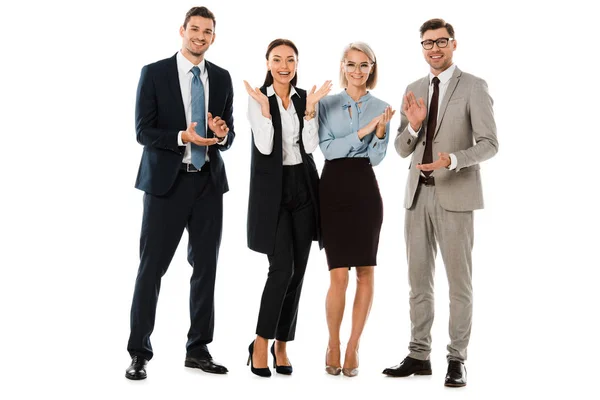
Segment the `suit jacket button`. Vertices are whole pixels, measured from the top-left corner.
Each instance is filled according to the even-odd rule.
[[[422,144],[424,147],[426,145],[426,141],[423,141]]]

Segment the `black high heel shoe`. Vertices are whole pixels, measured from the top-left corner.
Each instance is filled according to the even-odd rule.
[[[254,340],[249,346],[249,355],[247,363],[251,368],[251,372],[255,374],[256,375],[263,377],[269,377],[271,376],[271,372],[269,368],[268,367],[264,368],[254,368],[253,363],[252,357],[254,348]]]
[[[271,347],[271,353],[273,356],[273,366],[278,374],[291,375],[293,371],[293,369],[291,365],[287,366],[278,366],[277,363],[274,347],[274,342]]]

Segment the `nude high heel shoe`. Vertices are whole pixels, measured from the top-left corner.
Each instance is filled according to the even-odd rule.
[[[336,376],[340,375],[341,371],[342,373],[342,368],[339,366],[333,366],[327,365],[327,355],[329,352],[329,347],[326,352],[326,366],[325,370],[328,374]]]
[[[342,368],[342,374],[347,377],[353,377],[357,376],[359,371],[358,368],[358,364],[357,367],[353,368]],[[358,362],[358,351],[356,351],[356,352],[357,364]]]

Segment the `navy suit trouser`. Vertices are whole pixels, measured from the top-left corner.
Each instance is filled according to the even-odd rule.
[[[156,309],[162,278],[169,266],[185,229],[189,233],[188,260],[193,269],[190,284],[190,318],[191,322],[186,348],[188,356],[197,356],[206,351],[206,345],[212,341],[214,328],[214,290],[218,255],[221,240],[223,208],[222,194],[216,191],[212,182],[209,167],[199,172],[180,172],[171,190],[165,196],[157,196],[145,192],[143,201],[144,205],[140,244],[140,263],[136,280],[130,316],[131,331],[127,348],[131,356],[137,355],[149,360],[153,355],[150,337],[154,329]]]

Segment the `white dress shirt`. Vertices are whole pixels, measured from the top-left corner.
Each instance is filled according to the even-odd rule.
[[[438,115],[436,118],[439,116],[439,109],[444,97],[448,87],[449,81],[453,74],[456,68],[456,64],[452,64],[449,68],[444,71],[437,76],[440,81],[438,85],[439,90],[438,101]],[[430,105],[433,94],[433,85],[432,81],[435,76],[430,71],[429,76],[429,90],[428,105],[428,109],[430,109]],[[450,154],[451,163],[448,167],[448,169],[452,170],[456,168],[457,164],[457,159],[454,154]],[[412,128],[409,122],[408,127],[409,132],[412,136],[417,137],[418,135]],[[434,154],[434,162],[436,158]]]
[[[290,89],[288,109],[284,108],[281,98],[276,94],[272,85],[267,88],[267,97],[275,95],[277,100],[282,128],[282,147],[283,165],[296,165],[302,163],[299,141],[299,122],[295,108],[293,103],[291,97],[297,93],[292,85]],[[250,96],[249,97],[247,117],[250,123],[254,138],[254,142],[257,148],[262,154],[267,155],[271,154],[273,147],[273,143],[274,129],[271,118],[267,118],[262,115],[261,107],[259,103]],[[319,143],[318,128],[318,117],[316,114],[312,119],[304,121],[302,136],[305,152],[308,154],[312,153],[317,147]]]
[[[191,70],[195,65],[191,62],[179,51],[176,57],[179,81],[186,119],[187,127],[191,124],[192,113],[191,104],[191,87],[193,76],[194,76]],[[200,70],[200,78],[204,86],[205,100],[205,112],[208,113],[209,93],[209,85],[208,74],[206,70],[205,60],[204,59],[197,65]],[[181,135],[182,136],[183,131],[180,131],[178,135],[178,145],[186,147],[182,163],[191,164],[191,143],[183,143]],[[227,140],[227,135],[224,140],[217,144],[224,145]],[[206,161],[209,161],[208,150],[206,156]],[[206,125],[209,119],[205,117]],[[207,132],[208,130],[207,124],[205,128]]]

